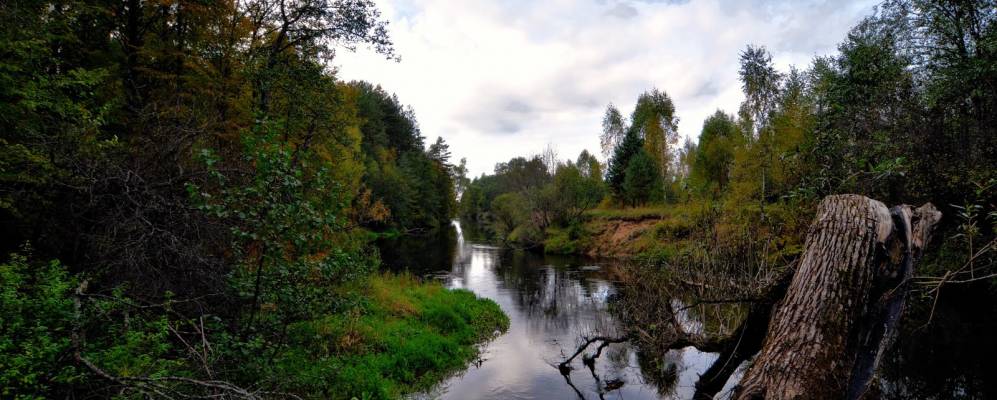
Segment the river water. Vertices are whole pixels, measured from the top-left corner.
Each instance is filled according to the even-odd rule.
[[[586,258],[543,255],[527,252],[506,250],[472,239],[455,224],[454,228],[435,238],[407,238],[379,243],[385,268],[440,280],[448,287],[468,289],[480,296],[494,300],[510,317],[510,330],[482,346],[481,358],[429,391],[411,397],[421,399],[691,399],[697,378],[718,356],[691,348],[667,352],[663,357],[642,356],[628,343],[613,344],[606,348],[591,369],[582,364],[581,356],[575,359],[567,376],[560,374],[557,364],[573,353],[586,336],[619,336],[623,329],[607,308],[618,288],[614,275],[616,262]],[[994,332],[994,304],[987,307],[990,316],[965,319],[956,311],[944,314],[949,320],[937,322],[927,328],[907,329],[898,340],[895,353],[884,362],[883,371],[883,398],[997,398],[997,374],[992,373],[988,363],[997,355]],[[652,364],[671,372],[667,379],[649,378],[640,366]],[[697,322],[694,317],[684,316],[692,329]],[[959,305],[943,304],[943,308],[955,308]],[[958,326],[959,332],[949,330]]]

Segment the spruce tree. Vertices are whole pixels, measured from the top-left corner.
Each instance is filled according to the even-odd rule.
[[[618,200],[625,200],[624,182],[626,178],[627,169],[632,158],[643,149],[643,141],[636,129],[630,129],[624,137],[620,144],[614,149],[613,155],[609,162],[606,180],[614,198]]]

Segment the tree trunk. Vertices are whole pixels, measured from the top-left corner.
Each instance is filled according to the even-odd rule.
[[[895,330],[902,311],[906,289],[913,267],[941,214],[929,203],[917,209],[904,205],[888,209],[883,203],[858,195],[828,196],[821,202],[805,243],[803,254],[785,296],[775,307],[762,348],[735,391],[735,399],[820,399],[859,398],[865,393],[877,365]]]

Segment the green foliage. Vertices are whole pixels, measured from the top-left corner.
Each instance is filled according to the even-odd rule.
[[[202,154],[215,180],[213,189],[203,189],[191,183],[187,189],[203,211],[219,219],[229,221],[234,242],[232,248],[239,263],[233,270],[230,283],[239,297],[251,302],[253,318],[265,309],[273,311],[264,313],[277,329],[288,322],[326,311],[332,306],[328,292],[332,286],[364,273],[366,267],[344,247],[342,234],[346,223],[346,204],[342,186],[333,179],[328,169],[321,164],[311,169],[312,155],[298,153],[277,138],[266,124],[253,133],[244,135],[245,147],[242,162],[254,168],[249,180],[244,182],[232,181],[212,167],[218,162],[208,150]]]
[[[654,167],[653,177],[658,182],[650,185],[659,188],[657,192],[649,195],[651,200],[663,200],[666,188],[670,191],[671,187],[665,187],[665,183],[682,172],[678,170],[672,170],[676,151],[675,146],[678,142],[677,121],[675,114],[675,107],[670,97],[663,91],[653,89],[639,95],[634,111],[631,114],[629,124],[623,122],[618,110],[610,105],[603,123],[603,143],[604,151],[611,152],[606,177],[607,185],[614,199],[621,202],[634,203],[630,197],[634,193],[628,193],[624,187],[631,161],[641,151],[645,152],[643,156],[650,158]],[[633,182],[642,181],[646,177],[634,177]]]
[[[75,280],[58,261],[33,265],[24,254],[12,254],[9,260],[0,265],[0,396],[5,398],[26,399],[41,399],[55,396],[67,385],[78,379],[81,372],[63,360],[71,351],[70,334],[74,319],[72,293],[77,284]]]
[[[934,201],[951,219],[942,226],[940,250],[925,260],[929,272],[992,270],[997,146],[997,9],[988,1],[889,0],[848,34],[836,55],[816,59],[808,69],[778,72],[764,47],[748,47],[741,55],[740,74],[746,99],[734,117],[719,111],[705,122],[697,147],[688,142],[676,162],[676,108],[664,91],[642,93],[628,121],[610,104],[603,122],[602,149],[609,158],[606,168],[585,151],[573,162],[522,156],[497,165],[493,174],[466,181],[466,168],[451,163],[448,146],[440,139],[426,144],[412,109],[374,84],[340,82],[327,66],[335,46],[368,46],[390,58],[395,57],[385,25],[372,1],[294,1],[275,14],[274,1],[152,3],[13,1],[0,5],[0,229],[5,253],[28,241],[36,248],[0,265],[0,398],[144,398],[161,389],[192,397],[218,394],[192,384],[154,379],[168,376],[223,380],[234,385],[320,397],[391,397],[429,383],[471,356],[470,345],[506,323],[497,308],[467,294],[390,278],[361,279],[378,264],[364,248],[372,230],[396,232],[445,226],[454,214],[489,225],[507,242],[559,252],[582,252],[594,240],[587,224],[652,226],[628,243],[650,259],[672,263],[711,260],[709,243],[740,257],[780,266],[798,255],[810,208],[823,195],[848,192],[869,195],[892,204]],[[669,206],[591,210],[608,192],[620,205],[669,201]],[[116,385],[75,360],[75,352],[109,375],[138,378]],[[85,281],[90,287],[74,299],[73,290]]]
[[[606,193],[601,177],[598,173],[593,175],[592,171],[598,171],[600,167],[597,160],[585,160],[585,166],[581,163],[575,164],[570,162],[558,166],[553,178],[553,192],[556,197],[556,201],[553,220],[557,223],[570,225],[578,222],[581,215],[585,211],[594,207],[602,200]],[[587,153],[583,151],[580,162],[584,157]]]
[[[677,121],[675,115],[675,107],[670,97],[665,93],[656,89],[643,93],[639,96],[631,118],[630,129],[640,131],[643,139],[643,145],[647,155],[654,161],[660,181],[665,181],[675,174],[671,169],[674,159],[675,146],[678,142]]]
[[[39,263],[29,260],[30,249],[26,249],[24,254],[12,254],[10,260],[0,265],[0,313],[0,393],[6,398],[30,399],[59,397],[73,392],[74,388],[102,383],[105,379],[76,359],[76,354],[104,373],[117,377],[142,377],[191,376],[195,373],[189,361],[178,352],[172,341],[175,329],[184,329],[185,322],[176,320],[170,303],[143,306],[124,296],[121,290],[116,290],[109,295],[95,295],[85,292],[86,285],[73,276],[57,261]],[[149,387],[136,386],[129,388],[118,388],[116,395],[120,398],[142,398],[153,393]],[[183,390],[177,382],[165,382],[160,388]]]
[[[500,237],[506,237],[515,229],[529,220],[529,207],[524,197],[517,193],[504,193],[495,198],[490,207],[493,220],[493,228]]]
[[[383,20],[372,1],[314,1],[182,2],[163,4],[146,2],[14,1],[0,5],[0,190],[0,245],[8,252],[20,243],[31,242],[39,259],[59,259],[74,267],[71,274],[57,262],[42,264],[20,255],[0,265],[0,398],[123,398],[239,396],[241,386],[262,393],[274,390],[315,397],[356,396],[395,397],[416,378],[428,382],[467,360],[472,344],[501,325],[501,311],[469,296],[411,283],[427,319],[397,317],[373,309],[363,278],[378,266],[377,255],[366,248],[373,234],[361,228],[395,231],[446,226],[455,211],[455,180],[463,182],[462,168],[450,164],[448,147],[440,138],[427,149],[412,110],[380,88],[364,83],[343,83],[327,65],[335,47],[369,46],[389,58],[396,58]],[[354,324],[353,314],[370,326],[395,326],[400,339],[381,338],[376,347],[357,349],[345,343],[323,356],[336,362],[322,365],[317,355],[323,343],[294,335],[298,328],[330,320],[332,328]],[[355,379],[334,378],[352,364],[346,357],[370,356],[380,375],[360,370]],[[363,331],[372,344],[381,330]],[[407,354],[392,360],[390,345]],[[362,391],[345,390],[369,378]],[[417,355],[419,345],[433,351]]]
[[[614,150],[618,144],[624,137],[628,129],[627,124],[619,110],[613,104],[609,104],[602,121],[602,125],[603,131],[600,137],[600,142],[603,154],[608,157],[612,155]]]
[[[624,137],[621,143],[614,149],[612,158],[609,161],[607,172],[606,181],[609,188],[614,197],[619,200],[626,200],[626,192],[624,185],[627,175],[627,170],[630,165],[631,159],[643,150],[643,141],[637,131],[631,130]]]
[[[544,252],[550,254],[577,254],[583,252],[589,245],[591,238],[591,233],[586,229],[586,225],[582,223],[577,223],[569,225],[565,228],[548,228],[545,234],[545,238],[543,242]]]
[[[338,399],[360,398],[389,399],[419,389],[425,389],[453,370],[463,367],[476,353],[475,344],[492,336],[494,331],[505,331],[510,321],[493,301],[478,298],[467,290],[448,290],[435,283],[420,283],[410,276],[373,276],[366,285],[364,300],[358,307],[346,313],[332,314],[295,324],[289,328],[289,350],[276,358],[272,372],[282,388],[309,396]]]
[[[187,329],[190,325],[170,313],[173,311],[170,304],[157,305],[151,312],[143,310],[134,300],[123,296],[120,291],[109,297],[88,302],[82,312],[80,323],[85,325],[85,329],[92,332],[99,326],[101,330],[99,334],[87,336],[81,346],[81,356],[109,375],[117,377],[147,377],[154,378],[184,376],[188,377],[197,376],[195,359],[180,351],[183,345],[174,342],[175,335],[174,330]],[[153,392],[149,387],[125,388],[123,398],[139,398],[148,396]],[[191,390],[178,382],[164,382],[163,387],[171,387],[177,390]],[[91,376],[89,380],[103,379]]]
[[[650,201],[660,198],[662,192],[661,181],[658,174],[658,167],[654,159],[642,148],[630,159],[629,164],[625,172],[625,178],[622,187],[624,200],[632,206],[642,205]]]
[[[437,228],[448,225],[456,210],[455,182],[463,178],[458,167],[450,163],[449,146],[440,138],[427,149],[423,149],[425,140],[420,130],[413,110],[402,105],[396,96],[390,95],[381,88],[365,82],[352,82],[348,86],[357,92],[358,117],[362,120],[360,127],[363,133],[362,147],[365,160],[364,184],[371,189],[373,207],[381,203],[389,212],[390,218],[373,218],[365,222],[366,226],[377,229],[388,227],[409,229],[424,228]]]
[[[652,205],[641,207],[615,208],[610,207],[593,209],[584,214],[590,220],[611,220],[634,221],[640,221],[648,219],[664,218],[672,214],[676,208],[675,206]]]
[[[98,65],[80,65],[59,57],[77,52],[64,49],[80,44],[74,25],[77,21],[92,17],[93,11],[71,1],[62,18],[46,18],[49,6],[43,2],[27,2],[19,1],[0,8],[0,130],[0,197],[0,234],[12,239],[4,244],[2,251],[13,251],[14,247],[45,229],[47,219],[65,221],[56,200],[67,193],[65,188],[85,184],[85,177],[101,166],[108,153],[117,147],[117,137],[100,130],[107,123],[113,102],[102,96],[108,80],[108,69]],[[34,241],[44,249],[48,241]]]
[[[551,177],[546,166],[539,156],[529,158],[517,157],[505,162],[496,164],[493,175],[483,175],[470,182],[461,198],[460,205],[461,217],[478,223],[487,225],[491,223],[491,206],[497,197],[506,193],[517,193],[525,197],[529,192],[533,192],[550,182]]]
[[[544,231],[534,224],[527,223],[518,226],[511,232],[507,236],[505,240],[506,244],[511,244],[523,247],[535,247],[542,243],[544,239]]]
[[[571,238],[571,233],[570,229],[549,228],[545,233],[545,238],[543,244],[545,253],[552,254],[575,254],[580,251],[580,248],[576,242],[576,239]]]
[[[606,189],[602,179],[602,164],[587,151],[582,151],[576,160],[545,162],[543,157],[535,156],[529,159],[518,157],[496,166],[495,175],[484,175],[470,182],[461,199],[461,217],[486,226],[492,231],[494,237],[509,244],[516,244],[530,247],[542,245],[544,232],[549,228],[577,224],[585,212],[594,207],[605,197]]]
[[[695,155],[690,178],[696,182],[704,192],[714,194],[722,193],[728,184],[734,163],[735,152],[746,143],[744,136],[738,129],[733,117],[719,110],[714,114],[708,117],[704,123]]]
[[[753,122],[759,127],[766,123],[771,113],[775,111],[776,104],[780,89],[780,81],[783,77],[774,67],[771,55],[764,46],[758,47],[749,45],[740,55],[740,67],[739,74],[746,100],[744,104],[745,109],[749,111]],[[757,130],[750,134],[759,134]]]
[[[684,239],[690,236],[696,227],[688,219],[675,217],[663,220],[654,226],[652,233],[656,239],[665,241],[679,239]]]

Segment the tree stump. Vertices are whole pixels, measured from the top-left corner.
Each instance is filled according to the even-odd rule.
[[[889,209],[881,202],[857,195],[837,195],[824,198],[807,235],[802,256],[785,296],[775,307],[762,348],[738,385],[734,397],[740,399],[857,399],[864,394],[882,355],[896,330],[903,307],[907,287],[913,268],[941,215],[930,203],[916,209],[906,205]]]

